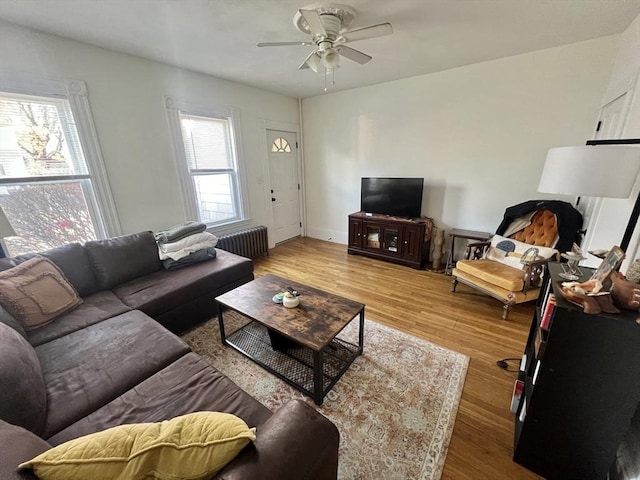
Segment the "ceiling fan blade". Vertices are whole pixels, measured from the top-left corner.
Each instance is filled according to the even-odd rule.
[[[365,64],[370,61],[372,57],[364,53],[344,45],[335,46],[335,50],[341,55],[347,58],[360,64]]]
[[[298,68],[298,70],[308,69],[309,68],[308,61],[315,53],[316,52],[311,52],[313,53],[309,54]]]
[[[257,44],[258,47],[285,46],[315,46],[315,43],[311,42],[298,41],[294,42],[262,42]]]
[[[326,36],[327,34],[325,29],[322,23],[320,16],[316,10],[309,10],[301,9],[298,11],[308,24],[310,30],[313,35],[319,35]]]
[[[344,39],[342,42],[343,43],[383,36],[393,34],[393,28],[389,22],[370,26],[342,33],[340,37]]]

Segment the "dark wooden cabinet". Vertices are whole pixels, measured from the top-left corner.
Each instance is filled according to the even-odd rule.
[[[349,236],[348,253],[364,255],[405,265],[420,269],[428,257],[430,243],[428,239],[431,232],[427,232],[427,226],[432,224],[426,219],[410,219],[378,215],[367,215],[362,211],[349,215]]]
[[[363,223],[361,219],[357,218],[351,218],[351,215],[349,218],[349,242],[348,246],[350,247],[361,249],[363,244],[363,239],[362,235],[363,231]]]
[[[403,258],[418,262],[422,262],[421,256],[422,258],[423,241],[425,233],[423,228],[418,226],[408,225],[403,227],[402,241],[401,244]]]
[[[616,460],[616,452],[629,430],[632,419],[640,403],[640,326],[636,321],[639,313],[628,311],[618,314],[588,315],[581,308],[565,301],[559,290],[561,266],[557,263],[551,263],[534,315],[517,382],[521,382],[522,394],[511,403],[515,412],[514,461],[548,479],[605,479]],[[588,279],[592,273],[591,269],[581,268],[584,274],[582,280]],[[548,313],[549,298],[555,298],[555,307]]]

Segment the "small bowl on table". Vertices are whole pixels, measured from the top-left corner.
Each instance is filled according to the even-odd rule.
[[[289,292],[285,292],[284,297],[283,295],[282,301],[283,305],[287,308],[294,308],[298,306],[299,304],[299,297],[294,295]]]

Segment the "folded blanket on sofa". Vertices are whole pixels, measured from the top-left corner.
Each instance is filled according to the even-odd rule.
[[[162,261],[163,267],[167,270],[174,270],[198,263],[214,259],[216,256],[216,251],[215,247],[211,247],[191,253],[184,257],[178,260],[175,260],[168,258]]]
[[[160,260],[164,260],[170,258],[174,260],[178,260],[196,251],[216,246],[218,240],[216,236],[207,232],[202,232],[184,238],[175,242],[167,243],[159,243],[158,246]]]
[[[154,234],[155,238],[158,243],[168,243],[177,241],[194,234],[200,233],[205,231],[207,227],[204,223],[192,221],[190,221],[183,224],[177,225],[165,230],[159,231]]]

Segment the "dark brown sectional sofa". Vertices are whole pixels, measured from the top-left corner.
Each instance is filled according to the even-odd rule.
[[[291,401],[273,413],[190,350],[187,344],[167,329],[178,330],[214,315],[214,297],[253,279],[253,265],[251,260],[220,250],[215,259],[173,271],[165,271],[159,261],[155,241],[151,231],[83,244],[72,244],[41,253],[58,266],[83,299],[82,304],[46,325],[27,332],[3,310],[0,321],[0,479],[33,478],[30,472],[16,472],[16,466],[51,447],[77,437],[122,424],[160,421],[201,410],[233,413],[257,429],[257,438],[214,478],[221,479],[335,479],[337,474],[339,433],[332,423],[303,401]],[[32,257],[26,256],[0,260],[0,271],[10,268]]]

